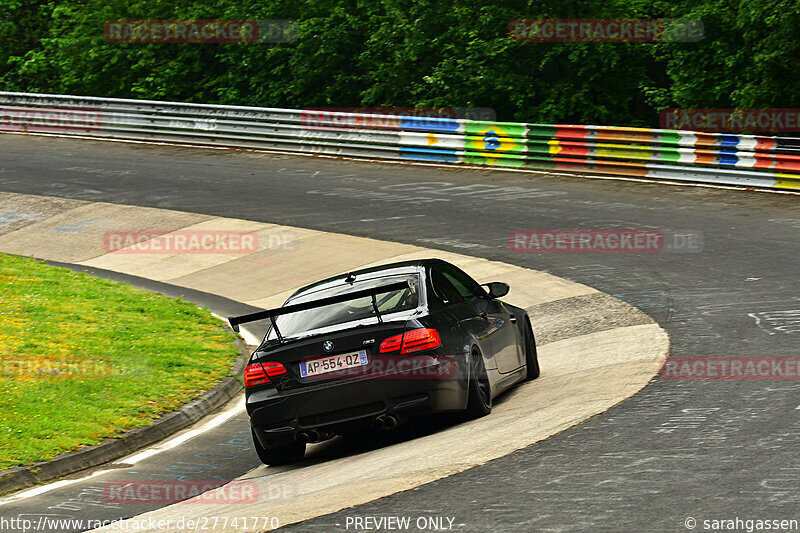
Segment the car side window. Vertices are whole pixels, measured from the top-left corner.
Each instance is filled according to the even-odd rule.
[[[452,266],[445,266],[442,270],[443,276],[447,278],[453,285],[462,297],[464,299],[470,299],[478,297],[483,291],[478,283],[462,271]]]
[[[434,266],[431,270],[431,283],[436,294],[441,298],[451,304],[462,302],[464,299],[459,291],[448,276],[446,276],[440,267]]]

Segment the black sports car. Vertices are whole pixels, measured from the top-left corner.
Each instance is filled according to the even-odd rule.
[[[247,411],[250,417],[255,447],[262,463],[276,465],[302,460],[308,442],[317,442],[366,426],[389,429],[415,414],[465,410],[475,418],[490,413],[494,397],[516,384],[539,376],[535,341],[527,312],[496,299],[508,293],[509,285],[499,282],[481,285],[452,264],[434,258],[417,261],[389,264],[336,276],[299,289],[279,308],[228,319],[236,332],[240,323],[270,318],[271,326],[260,346],[253,353],[244,373]]]

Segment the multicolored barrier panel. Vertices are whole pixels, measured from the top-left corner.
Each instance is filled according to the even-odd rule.
[[[0,132],[56,133],[66,135],[160,141],[378,159],[397,159],[584,173],[754,187],[800,190],[800,138],[606,126],[495,122],[408,114],[410,108],[402,108],[399,114],[265,108],[71,96],[0,92]]]

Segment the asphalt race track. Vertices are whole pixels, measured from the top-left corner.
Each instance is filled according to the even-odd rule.
[[[0,191],[157,207],[296,226],[406,243],[469,254],[543,271],[607,292],[644,310],[670,333],[673,356],[800,357],[800,208],[795,195],[544,175],[490,170],[446,169],[200,149],[11,135],[0,135]],[[452,528],[461,531],[685,531],[695,518],[696,530],[703,530],[703,520],[744,520],[800,519],[800,387],[794,379],[698,380],[656,380],[639,393],[607,412],[543,442],[454,476],[342,512],[287,527],[296,531],[354,530],[354,517],[408,516],[452,518]],[[658,229],[670,236],[692,234],[702,238],[687,249],[678,237],[669,242],[672,248],[655,254],[527,254],[508,249],[509,233],[516,229]],[[222,477],[241,475],[257,463],[250,454],[236,459]],[[218,443],[238,438],[232,433],[209,432],[202,452],[182,450],[188,456],[206,451]],[[27,500],[41,513],[43,496]]]

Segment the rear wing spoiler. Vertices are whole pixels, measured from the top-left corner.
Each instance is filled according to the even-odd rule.
[[[276,323],[275,318],[284,315],[357,299],[368,296],[372,298],[372,305],[379,322],[383,322],[377,306],[376,296],[382,294],[404,289],[409,289],[415,293],[415,288],[411,280],[393,283],[369,289],[365,289],[344,294],[281,307],[269,310],[260,311],[236,317],[229,317],[228,321],[232,329],[236,332],[240,331],[239,325],[245,323],[261,320],[269,318],[279,340],[282,341],[282,337]]]

